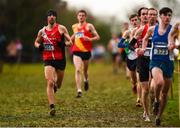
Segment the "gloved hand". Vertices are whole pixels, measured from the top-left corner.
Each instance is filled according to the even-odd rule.
[[[41,42],[38,48],[41,53],[44,49],[44,47],[42,43]]]

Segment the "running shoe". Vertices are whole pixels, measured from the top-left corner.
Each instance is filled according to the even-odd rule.
[[[160,118],[156,118],[155,120],[155,124],[156,126],[160,126],[161,125],[161,121]]]
[[[145,122],[150,122],[151,121],[148,115],[144,112],[143,114],[143,118]]]
[[[85,91],[88,91],[89,87],[89,85],[88,81],[84,81],[84,87]]]
[[[141,101],[139,100],[137,100],[136,105],[136,107],[142,107]]]
[[[159,110],[159,102],[154,102],[153,105],[153,114],[156,115],[158,114]]]
[[[78,98],[82,97],[82,92],[77,92],[77,96],[76,97]]]
[[[55,108],[51,108],[49,112],[49,113],[51,116],[55,116],[56,111]]]

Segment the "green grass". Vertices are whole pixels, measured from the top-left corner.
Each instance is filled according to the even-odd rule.
[[[0,74],[0,127],[13,126],[59,126],[73,126],[77,127],[90,126],[94,127],[95,126],[100,127],[127,126],[134,127],[132,126],[150,127],[154,127],[154,118],[155,117],[151,116],[152,122],[148,123],[143,121],[142,118],[143,108],[135,108],[135,95],[132,94],[130,82],[125,77],[124,69],[121,70],[120,74],[116,75],[113,75],[111,65],[101,63],[95,64],[90,64],[89,70],[90,90],[87,92],[83,91],[83,97],[79,99],[75,98],[76,94],[76,91],[74,79],[74,66],[68,63],[66,68],[65,75],[62,87],[56,94],[56,105],[57,113],[55,117],[49,117],[48,112],[49,108],[46,93],[46,82],[44,78],[43,64],[24,64],[19,67],[13,66],[15,67],[5,65],[3,74]],[[180,122],[178,118],[178,89],[177,74],[175,74],[175,80],[173,86],[174,95],[174,99],[169,98],[167,106],[163,114],[162,126],[180,126]]]

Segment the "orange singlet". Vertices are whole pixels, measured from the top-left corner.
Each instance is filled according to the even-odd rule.
[[[73,31],[75,34],[75,41],[73,46],[72,47],[72,51],[75,52],[90,52],[92,49],[92,42],[90,41],[86,41],[82,38],[85,36],[92,38],[90,37],[92,37],[92,33],[90,32],[86,29],[87,23],[86,23],[80,28],[79,29],[78,24],[74,24],[72,27]]]

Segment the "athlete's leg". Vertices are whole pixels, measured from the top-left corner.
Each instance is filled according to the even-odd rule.
[[[81,70],[82,68],[82,60],[79,56],[73,55],[73,60],[75,68],[75,78],[77,90],[78,92],[82,92],[81,86],[82,78]]]
[[[164,84],[164,82],[163,73],[161,69],[157,67],[154,67],[152,70],[152,74],[154,81],[154,87],[155,101],[158,102],[159,102],[159,98],[161,89]]]
[[[129,79],[131,74],[130,75],[130,71],[127,66],[125,66],[126,72],[126,78]]]
[[[89,60],[83,60],[83,65],[84,69],[83,67],[84,75],[84,88],[86,92],[89,88],[88,77],[88,72]]]
[[[83,60],[83,64],[84,68],[83,67],[84,76],[84,80],[87,81],[88,79],[88,72],[89,60]]]
[[[120,54],[117,54],[116,58],[115,59],[115,67],[116,73],[118,73],[121,66],[122,61],[121,63],[122,60]]]
[[[149,102],[148,98],[149,90],[149,82],[147,81],[143,82],[141,82],[142,88],[142,102],[144,110],[145,118],[148,116],[148,118],[149,118],[149,108],[148,110],[149,104],[148,106]],[[146,121],[151,121],[148,119],[148,120]]]
[[[118,56],[116,54],[112,54],[112,64],[113,68],[112,66],[113,70],[113,73],[117,73],[116,58]]]
[[[54,90],[55,78],[54,73],[55,75],[54,71],[55,73],[55,68],[51,66],[45,66],[45,77],[47,81],[47,92],[48,100],[50,105],[53,104],[54,104]]]
[[[155,96],[154,91],[155,83],[153,78],[151,78],[150,82],[150,86],[149,90],[150,94],[150,105],[152,108],[152,106],[154,102]]]
[[[137,80],[136,71],[130,71],[129,69],[131,81],[132,85],[132,89],[134,93],[137,93]]]
[[[168,91],[170,87],[171,83],[172,85],[172,80],[169,78],[165,78],[164,81],[165,79],[165,83],[163,87],[162,86],[161,98],[160,98],[161,100],[160,105],[159,112],[157,116],[159,118],[160,118],[164,110],[165,106],[167,102],[168,95]]]
[[[140,83],[139,74],[140,73],[136,72],[137,80],[137,101],[136,106],[141,107],[142,106],[141,103],[141,87]]]
[[[160,96],[161,90],[164,85],[165,81],[164,83],[163,73],[161,69],[157,67],[153,67],[151,71],[152,72],[152,76],[154,80],[154,95],[155,97],[153,105],[153,111],[154,115],[157,115],[159,113],[160,99],[159,100]],[[160,118],[156,118],[156,119],[155,121],[157,126],[161,125],[160,124]]]
[[[56,82],[59,89],[61,87],[64,75],[64,71],[62,70],[58,70],[60,69],[56,70],[56,74],[57,78]]]

